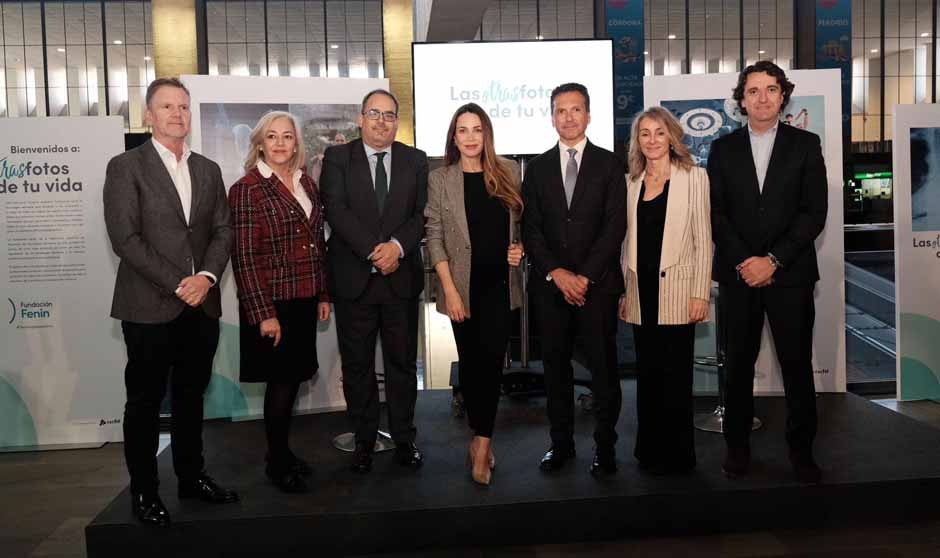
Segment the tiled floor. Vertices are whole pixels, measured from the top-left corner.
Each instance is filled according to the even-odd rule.
[[[0,558],[35,557],[85,557],[84,527],[127,483],[121,444],[110,444],[98,449],[90,450],[0,454]],[[900,525],[877,525],[838,529],[768,529],[756,532],[701,536],[636,538],[602,543],[485,548],[474,548],[471,541],[462,549],[407,554],[415,558],[445,557],[597,557],[642,557],[647,558],[692,556],[736,558],[745,556],[879,558],[940,557],[940,520]],[[940,404],[933,402],[898,403],[892,400],[877,400],[879,404],[940,428]]]

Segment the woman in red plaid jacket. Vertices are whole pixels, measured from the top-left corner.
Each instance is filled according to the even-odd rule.
[[[329,294],[327,289],[323,210],[316,184],[304,171],[305,155],[296,119],[288,112],[274,111],[262,117],[251,133],[251,149],[244,166],[247,174],[230,188],[229,200],[232,211],[235,239],[232,263],[238,289],[241,351],[240,378],[241,382],[266,382],[264,417],[268,446],[266,474],[280,490],[290,493],[306,492],[308,487],[304,477],[311,473],[310,466],[289,449],[288,438],[292,411],[301,382],[311,379],[318,369],[316,349],[317,320],[326,321],[330,314]]]

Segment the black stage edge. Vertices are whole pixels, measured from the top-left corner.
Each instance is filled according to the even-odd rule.
[[[206,453],[211,475],[241,493],[241,503],[222,506],[178,500],[169,451],[160,455],[161,493],[175,523],[166,531],[137,525],[132,516],[126,489],[86,527],[87,554],[90,558],[140,556],[327,556],[461,546],[470,541],[480,545],[530,544],[612,539],[649,534],[728,532],[776,527],[818,527],[872,523],[894,523],[940,516],[940,431],[851,394],[829,394],[818,397],[820,431],[815,447],[824,472],[823,484],[803,487],[792,480],[784,439],[785,403],[782,398],[758,398],[756,409],[765,426],[753,435],[754,470],[749,478],[730,481],[719,471],[725,445],[720,434],[696,433],[699,466],[693,474],[680,477],[656,477],[640,472],[632,455],[635,427],[633,381],[626,381],[618,447],[619,474],[598,480],[587,473],[592,455],[592,417],[579,414],[576,434],[577,460],[557,474],[542,474],[536,467],[549,439],[542,398],[502,399],[495,440],[497,466],[490,488],[473,485],[463,462],[470,435],[463,421],[451,417],[449,390],[419,392],[417,411],[418,443],[426,455],[425,467],[414,473],[393,463],[391,452],[376,455],[374,471],[365,477],[346,471],[349,456],[332,449],[331,438],[349,428],[342,413],[299,416],[295,422],[294,450],[314,463],[313,493],[299,496],[280,495],[263,477],[264,439],[262,422],[206,423]],[[697,402],[703,411],[713,408],[714,399],[703,398]]]

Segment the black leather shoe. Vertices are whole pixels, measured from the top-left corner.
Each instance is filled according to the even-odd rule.
[[[132,494],[132,507],[134,514],[139,521],[144,524],[160,527],[168,527],[171,522],[169,513],[160,499],[158,494],[154,493],[149,495],[141,493],[142,494]]]
[[[806,484],[815,484],[821,482],[821,470],[815,462],[811,452],[809,451],[790,451],[789,458],[797,481]]]
[[[354,472],[362,474],[369,473],[372,469],[372,453],[374,446],[374,444],[357,443],[353,455],[352,461],[349,468]]]
[[[266,467],[265,473],[274,485],[283,492],[291,494],[297,494],[309,492],[309,486],[305,479],[298,473],[291,469],[284,471],[279,471],[270,465]]]
[[[615,453],[613,449],[604,449],[606,450],[597,449],[595,452],[592,464],[590,468],[590,473],[595,476],[600,475],[609,475],[617,472],[617,467],[615,457]]]
[[[540,462],[539,468],[543,471],[553,471],[561,469],[567,460],[575,456],[575,451],[573,447],[569,449],[552,446],[544,455]]]
[[[238,494],[232,490],[226,489],[217,484],[212,478],[204,474],[193,481],[179,483],[178,494],[180,499],[196,498],[209,503],[222,504],[235,502],[239,500]]]
[[[395,460],[401,465],[417,469],[421,467],[423,463],[423,455],[414,443],[407,443],[403,444],[396,444],[395,453]]]
[[[310,464],[305,461],[297,456],[293,456],[293,460],[290,466],[290,471],[298,475],[305,476],[310,476],[313,474],[313,470]]]
[[[726,457],[722,465],[722,470],[729,479],[734,479],[748,475],[750,464],[750,452],[749,448],[728,447]]]

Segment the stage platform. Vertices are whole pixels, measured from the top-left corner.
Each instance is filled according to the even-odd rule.
[[[592,417],[578,412],[576,431],[577,459],[562,471],[546,475],[536,467],[549,441],[543,398],[502,399],[495,440],[497,466],[491,487],[473,485],[463,462],[470,435],[463,421],[451,416],[449,391],[419,392],[417,410],[418,444],[426,456],[423,469],[413,472],[396,465],[390,452],[376,455],[373,473],[363,476],[347,471],[348,455],[332,449],[331,437],[349,429],[342,413],[299,416],[294,424],[294,450],[315,466],[310,495],[282,495],[263,477],[264,437],[262,422],[211,422],[204,428],[209,471],[219,482],[240,492],[241,503],[221,506],[178,500],[169,450],[160,455],[161,495],[173,517],[173,526],[163,530],[139,526],[133,519],[126,489],[86,527],[87,554],[90,558],[140,556],[306,556],[331,556],[465,546],[469,543],[506,545],[613,539],[646,534],[728,532],[785,526],[816,527],[894,523],[940,516],[940,431],[850,394],[823,394],[818,399],[820,429],[816,445],[816,456],[825,473],[822,485],[803,486],[792,480],[784,439],[785,405],[783,398],[759,398],[755,409],[766,426],[752,436],[754,467],[748,479],[727,480],[719,470],[725,446],[720,434],[696,433],[699,466],[693,474],[677,477],[657,477],[641,472],[632,456],[635,427],[633,381],[625,381],[618,453],[619,474],[595,480],[588,472],[592,454]],[[715,402],[703,397],[696,402],[705,411]]]

